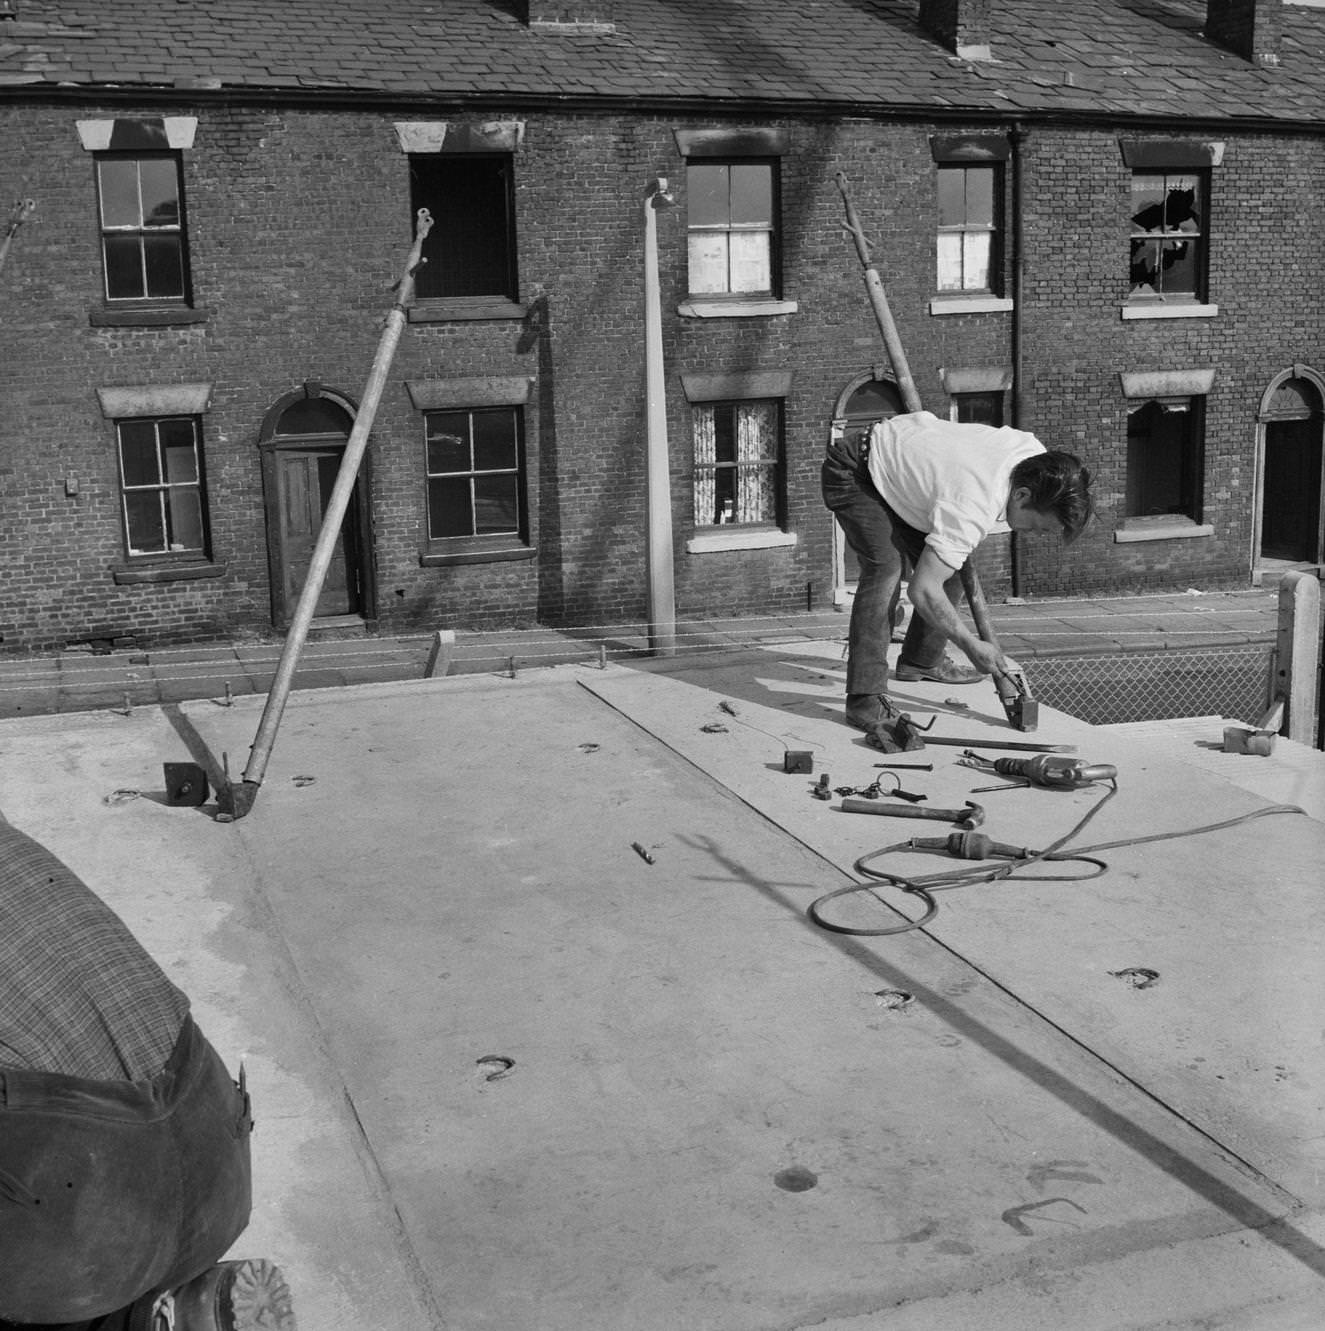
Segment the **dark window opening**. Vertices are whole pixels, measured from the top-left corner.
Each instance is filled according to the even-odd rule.
[[[324,397],[312,397],[298,400],[285,409],[281,414],[274,433],[281,435],[308,435],[329,434],[348,435],[352,432],[353,422],[348,412],[336,402]]]
[[[1203,427],[1200,398],[1149,402],[1129,411],[1125,505],[1127,517],[1180,516],[1199,524],[1202,514]]]
[[[518,299],[514,213],[513,164],[510,154],[429,154],[410,157],[412,217],[420,207],[429,209],[434,223],[422,247],[423,264],[416,274],[415,291],[419,299],[493,297],[514,301]]]
[[[953,394],[956,421],[966,423],[976,423],[996,427],[1002,427],[1004,423],[1004,394],[998,391]]]

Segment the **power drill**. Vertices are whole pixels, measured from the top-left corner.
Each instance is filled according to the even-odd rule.
[[[993,770],[1005,776],[1019,777],[1031,784],[1054,789],[1077,789],[1098,781],[1117,779],[1117,768],[1109,764],[1087,764],[1081,760],[1053,754],[1043,754],[1028,758],[1000,757],[992,761]]]

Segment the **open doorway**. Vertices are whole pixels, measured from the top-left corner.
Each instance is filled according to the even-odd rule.
[[[1267,574],[1294,565],[1325,563],[1325,515],[1322,511],[1322,440],[1325,429],[1325,405],[1318,375],[1297,365],[1292,372],[1281,376],[1266,394],[1260,415],[1262,465],[1254,567],[1259,581]]]
[[[290,627],[310,566],[353,423],[349,402],[311,383],[302,390],[281,399],[266,415],[260,438],[266,511],[273,622],[280,630]],[[314,623],[371,618],[367,552],[365,482],[362,476],[356,480],[314,611]]]
[[[878,367],[858,376],[849,383],[840,396],[830,424],[830,443],[838,441],[850,433],[867,429],[878,421],[902,413],[903,409],[900,393],[893,378]],[[833,605],[839,609],[849,607],[859,576],[859,569],[854,554],[846,543],[839,525],[832,519],[833,544]]]

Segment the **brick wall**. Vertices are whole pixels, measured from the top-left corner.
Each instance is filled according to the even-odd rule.
[[[644,188],[655,175],[670,177],[681,206],[658,215],[678,616],[747,615],[829,604],[832,529],[818,494],[818,472],[834,407],[849,382],[886,360],[833,177],[846,172],[924,403],[945,416],[941,368],[1011,364],[1011,314],[934,315],[932,125],[783,123],[792,144],[783,164],[784,292],[798,312],[756,319],[681,319],[685,289],[684,168],[672,130],[714,126],[716,120],[524,115],[526,134],[515,165],[523,319],[411,324],[405,329],[374,426],[368,468],[378,626],[383,631],[518,624],[614,625],[646,616],[642,245]],[[195,293],[206,322],[169,328],[90,327],[101,281],[91,156],[79,146],[74,120],[135,114],[131,107],[8,104],[0,137],[0,177],[38,201],[0,273],[0,635],[0,650],[46,649],[107,635],[150,644],[272,632],[272,599],[258,427],[273,403],[309,379],[359,399],[410,237],[408,168],[387,114],[255,107],[150,107],[143,114],[199,114],[184,173]],[[1210,221],[1216,318],[1125,322],[1128,180],[1115,135],[1082,129],[1031,129],[1026,140],[1021,422],[1051,444],[1075,449],[1097,473],[1101,519],[1072,550],[1036,537],[1017,545],[1018,591],[1027,596],[1248,584],[1258,407],[1269,380],[1295,362],[1319,365],[1321,276],[1309,250],[1325,184],[1315,141],[1229,136]],[[422,423],[403,386],[408,379],[530,375],[535,383],[526,409],[534,559],[423,567]],[[212,383],[204,434],[213,552],[223,577],[121,586],[108,571],[123,560],[113,428],[98,409],[98,386]],[[692,554],[691,420],[680,375],[719,370],[791,371],[785,419],[789,548]],[[1206,538],[1119,544],[1112,540],[1124,489],[1126,418],[1121,371],[1214,366],[1206,423]],[[1009,543],[992,541],[979,564],[991,600],[1012,590]]]

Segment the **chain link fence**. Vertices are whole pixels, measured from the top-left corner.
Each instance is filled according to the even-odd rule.
[[[1047,705],[1096,725],[1203,716],[1219,716],[1253,725],[1269,704],[1273,671],[1274,645],[1264,644],[1204,649],[1036,658],[1022,662],[1033,697]]]

